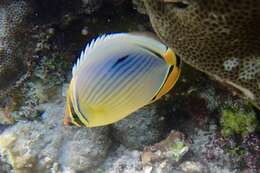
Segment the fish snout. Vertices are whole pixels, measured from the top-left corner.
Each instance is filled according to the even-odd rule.
[[[67,108],[65,108],[64,119],[63,124],[64,122],[64,126],[72,126],[73,124],[71,118],[68,114],[68,112]]]

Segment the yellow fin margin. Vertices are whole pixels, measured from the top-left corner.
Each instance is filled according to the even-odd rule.
[[[174,53],[169,47],[163,57],[167,63],[167,64],[176,66],[177,62],[176,61],[177,58],[175,53]]]
[[[177,58],[174,52],[170,49],[168,49],[165,54],[164,57],[164,58],[167,63],[167,64],[172,65],[174,66],[172,71],[168,72],[170,73],[167,78],[165,82],[160,90],[153,101],[157,100],[171,90],[177,81],[180,75],[181,70],[179,66],[177,66]]]

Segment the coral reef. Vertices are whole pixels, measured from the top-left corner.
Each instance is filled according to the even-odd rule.
[[[29,71],[25,68],[19,75],[10,74],[14,83],[19,83],[16,87],[5,82],[0,84],[4,88],[12,88],[12,92],[2,95],[0,102],[0,172],[7,173],[15,172],[26,173],[34,172],[81,173],[166,173],[193,172],[214,173],[225,172],[229,173],[242,172],[258,173],[260,169],[259,111],[255,109],[246,101],[237,97],[236,93],[228,92],[226,87],[212,80],[204,74],[183,63],[181,77],[172,91],[160,100],[137,111],[127,118],[112,125],[93,129],[72,127],[63,125],[63,118],[67,85],[71,78],[71,68],[82,48],[88,40],[97,35],[107,32],[119,32],[148,31],[152,30],[148,17],[144,15],[142,0],[133,0],[133,2],[121,0],[105,1],[79,0],[75,1],[59,0],[49,0],[43,1],[26,0],[22,1],[0,1],[0,21],[5,21],[2,17],[11,4],[16,4],[13,16],[21,16],[14,21],[13,30],[3,30],[0,35],[0,40],[5,39],[8,43],[19,39],[13,36],[23,37],[20,44],[15,45],[21,48],[16,57],[31,56],[30,75],[19,84],[22,75]],[[234,57],[223,62],[223,67],[228,71],[237,67],[237,58]],[[20,31],[20,29],[30,27],[30,31]],[[19,35],[9,34],[14,31]],[[29,9],[30,16],[25,15]],[[19,10],[26,12],[20,15]],[[0,22],[0,31],[3,28]],[[10,23],[4,27],[9,27]],[[24,49],[27,45],[29,49]]]
[[[18,81],[24,78],[27,71],[27,65],[30,53],[30,49],[28,49],[27,45],[22,45],[22,42],[27,40],[23,37],[30,33],[25,33],[23,30],[25,29],[24,25],[25,19],[24,19],[29,10],[29,8],[25,1],[14,1],[12,0],[8,1],[4,1],[0,3],[0,63],[0,79],[1,83],[0,88],[0,96],[6,93],[6,90],[9,90],[17,84],[19,83]]]
[[[50,172],[50,170],[57,172],[64,170],[84,171],[97,166],[106,156],[111,143],[108,137],[108,128],[93,129],[64,127],[61,120],[63,117],[64,103],[56,103],[49,105],[42,105],[42,108],[37,108],[44,111],[40,120],[34,121],[20,122],[6,130],[1,134],[0,141],[0,146],[2,159],[9,163],[12,167],[13,171],[20,173],[39,172]]]
[[[260,46],[259,48],[260,36],[259,32],[260,24],[260,12],[255,9],[260,9],[260,3],[253,0],[245,0],[238,4],[234,2],[223,0],[218,0],[211,3],[205,3],[202,1],[193,0],[187,1],[166,1],[143,0],[144,2],[152,24],[155,31],[160,38],[172,48],[181,59],[193,67],[215,78],[215,79],[228,86],[234,91],[251,102],[260,109],[260,90],[259,85],[260,63]],[[245,6],[247,7],[245,12]]]

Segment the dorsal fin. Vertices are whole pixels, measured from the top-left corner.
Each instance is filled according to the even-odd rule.
[[[76,71],[80,64],[82,64],[83,60],[84,62],[87,56],[91,51],[93,47],[98,45],[103,42],[103,41],[109,37],[110,37],[114,34],[103,34],[105,35],[101,35],[96,38],[97,39],[92,39],[92,41],[86,45],[85,49],[83,49],[80,55],[80,56],[77,61],[73,66],[72,71],[72,75],[74,75]]]
[[[138,45],[150,51],[156,52],[156,53],[160,55],[164,55],[164,53],[167,49],[167,46],[166,46],[154,38],[139,34],[135,34],[119,33],[113,33],[111,34],[105,34],[98,37],[86,45],[85,49],[81,52],[80,56],[77,61],[74,65],[72,70],[72,74],[73,76],[75,75],[77,70],[81,64],[85,61],[88,56],[94,49],[92,48],[97,47],[98,47],[103,44],[108,41],[117,40],[116,43],[120,45],[121,44],[125,42],[132,44]]]

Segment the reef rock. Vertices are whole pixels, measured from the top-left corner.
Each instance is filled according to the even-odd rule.
[[[159,107],[158,101],[157,104],[155,104],[149,105],[135,112],[131,115],[128,117],[112,125],[113,136],[121,143],[127,147],[134,149],[143,149],[143,147],[158,142],[163,139],[164,135],[165,125],[165,118],[160,113],[157,109],[157,107]],[[144,133],[145,131],[145,135],[141,135]]]
[[[2,156],[2,160],[12,166],[13,170],[18,173],[31,173],[40,172],[42,173],[70,171],[85,171],[95,167],[103,161],[106,156],[111,143],[111,142],[107,135],[109,130],[105,128],[92,129],[82,128],[64,127],[62,121],[64,107],[64,103],[57,103],[52,105],[44,105],[41,109],[47,109],[42,115],[41,120],[28,122],[19,122],[3,132],[0,136],[0,155]]]
[[[139,13],[144,14],[146,14],[146,10],[144,4],[145,3],[141,0],[132,0],[133,5],[134,9],[136,9]]]
[[[122,145],[121,145],[108,155],[108,157],[100,167],[98,167],[94,173],[100,172],[101,173],[143,173],[142,169],[141,156],[142,152],[137,150],[132,150],[127,148]]]
[[[189,151],[189,146],[190,148],[191,141],[185,137],[185,135],[180,132],[174,131],[172,131],[167,138],[159,143],[155,144],[152,146],[145,149],[142,155],[142,160],[143,168],[144,172],[151,173],[155,173],[159,172],[170,173],[174,170],[174,167],[176,167],[176,163]]]

